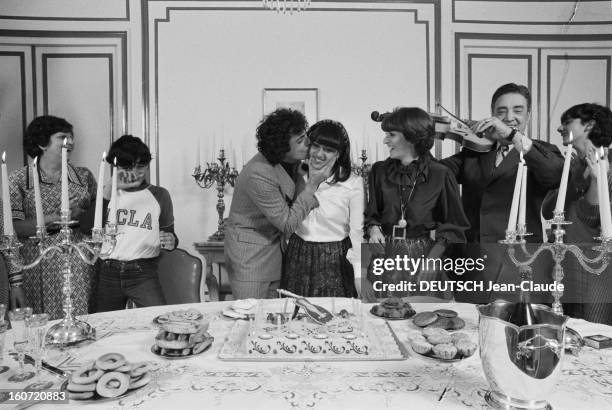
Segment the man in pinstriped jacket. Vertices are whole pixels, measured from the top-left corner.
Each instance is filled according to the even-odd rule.
[[[258,152],[245,166],[237,179],[225,234],[225,256],[227,269],[234,299],[275,297],[275,291],[280,283],[282,260],[281,244],[283,237],[292,234],[312,209],[318,206],[318,202],[314,194],[320,184],[330,176],[333,160],[321,170],[311,170],[308,181],[300,192],[296,187],[297,176],[301,171],[300,162],[306,158],[308,152],[307,121],[302,113],[289,109],[278,109],[264,118],[256,130]]]

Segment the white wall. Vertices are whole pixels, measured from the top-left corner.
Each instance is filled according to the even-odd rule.
[[[530,84],[534,100],[531,136],[559,143],[555,130],[560,113],[573,103],[591,101],[611,104],[612,12],[609,1],[583,1],[578,3],[567,1],[404,0],[384,2],[313,2],[311,11],[285,16],[261,9],[261,1],[91,0],[7,0],[0,2],[0,149],[9,151],[11,169],[23,164],[20,138],[25,124],[44,111],[43,95],[46,91],[50,109],[72,120],[79,133],[78,161],[94,169],[98,160],[97,151],[124,132],[143,137],[155,155],[151,179],[169,189],[174,200],[177,231],[183,246],[194,253],[192,242],[205,240],[216,228],[216,190],[198,188],[191,176],[200,144],[200,161],[210,160],[212,147],[225,147],[230,160],[239,166],[255,152],[253,132],[262,114],[262,89],[267,88],[317,88],[319,92],[319,118],[333,118],[344,122],[356,145],[367,148],[371,157],[385,155],[378,125],[369,120],[370,110],[388,110],[397,105],[416,105],[434,111],[436,100],[463,116],[486,116],[492,91],[503,82],[512,81]],[[456,151],[454,143],[444,142],[436,152],[444,157]],[[111,77],[106,57],[85,58],[93,54],[112,54]],[[47,84],[43,84],[42,59],[48,58]],[[56,54],[82,54],[68,59],[49,58]],[[232,189],[226,189],[226,206],[228,210]]]

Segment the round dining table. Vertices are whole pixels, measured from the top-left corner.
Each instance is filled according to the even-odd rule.
[[[82,318],[96,328],[96,341],[61,349],[51,348],[46,351],[46,362],[68,372],[106,353],[117,352],[131,362],[149,361],[153,363],[152,378],[149,384],[120,398],[108,401],[71,401],[70,405],[91,408],[186,409],[191,408],[248,409],[363,409],[386,408],[441,409],[487,408],[485,397],[488,387],[477,351],[473,356],[451,365],[424,360],[410,350],[408,341],[415,328],[411,320],[388,320],[399,342],[405,344],[407,356],[404,360],[374,361],[273,361],[227,361],[219,359],[219,352],[236,321],[221,314],[234,303],[230,301],[130,309],[89,315]],[[555,409],[612,409],[612,348],[599,350],[585,346],[577,356],[565,354],[561,375],[553,392],[546,398]],[[212,346],[203,353],[189,358],[171,360],[155,355],[151,349],[160,328],[152,320],[161,314],[187,308],[197,309],[210,324],[208,332],[215,338]],[[466,323],[465,332],[478,342],[478,315],[474,305],[458,303],[412,303],[417,312],[442,308],[455,310]],[[567,324],[583,336],[599,334],[612,337],[612,327],[570,318]],[[349,299],[311,298],[312,302],[336,311],[356,305]],[[264,311],[283,311],[283,299],[265,300]],[[365,320],[384,321],[368,312],[370,305],[364,305]],[[37,404],[35,408],[58,408],[51,405]]]

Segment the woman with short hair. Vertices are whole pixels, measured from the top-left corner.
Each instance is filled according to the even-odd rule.
[[[369,177],[368,188],[369,192],[365,215],[365,229],[370,242],[384,246],[384,253],[375,257],[394,258],[399,255],[417,259],[425,257],[435,259],[443,256],[450,244],[466,242],[465,231],[470,227],[461,204],[458,185],[453,175],[445,166],[438,163],[429,152],[434,143],[435,123],[428,113],[417,107],[401,107],[384,116],[381,127],[385,133],[384,142],[389,148],[389,158],[373,164]],[[403,280],[413,282],[417,279],[428,279],[437,280],[442,278],[442,272],[430,265],[430,269],[421,269],[417,272],[402,270],[392,270],[377,276],[369,268],[367,280],[371,283],[379,280],[383,283],[399,283]],[[404,296],[409,292],[377,292],[375,296]],[[435,241],[431,239],[431,232],[435,232]]]
[[[31,159],[38,157],[38,169],[43,211],[49,237],[46,245],[61,245],[60,225],[54,224],[60,220],[61,192],[61,167],[62,147],[66,141],[69,160],[74,147],[75,141],[72,125],[64,119],[49,115],[36,117],[27,127],[24,140],[24,149]],[[23,273],[23,287],[27,304],[33,308],[36,313],[48,313],[51,319],[63,317],[63,274],[64,256],[55,252],[51,257],[43,259],[39,265]],[[26,264],[39,255],[37,244],[26,239],[36,234],[36,219],[32,167],[25,166],[11,173],[9,183],[14,229],[24,244],[21,251]],[[69,204],[71,212],[71,219],[76,220],[88,209],[94,205],[97,185],[92,173],[87,168],[75,166],[69,162],[68,166]],[[69,257],[72,271],[72,296],[73,314],[79,315],[94,311],[91,304],[94,287],[93,268],[82,261],[76,253],[72,252]],[[72,233],[74,241],[81,241],[84,237],[77,228],[73,226]]]

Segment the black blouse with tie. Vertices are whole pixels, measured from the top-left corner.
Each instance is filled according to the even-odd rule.
[[[431,230],[436,230],[436,242],[443,240],[449,243],[466,243],[465,231],[469,228],[469,223],[464,213],[457,183],[454,177],[446,167],[436,162],[428,152],[408,165],[403,165],[400,160],[389,158],[374,164],[368,177],[369,187],[369,198],[364,214],[365,232],[373,225],[380,226],[385,236],[391,236],[394,227],[402,219],[406,219],[406,239],[428,237]]]

